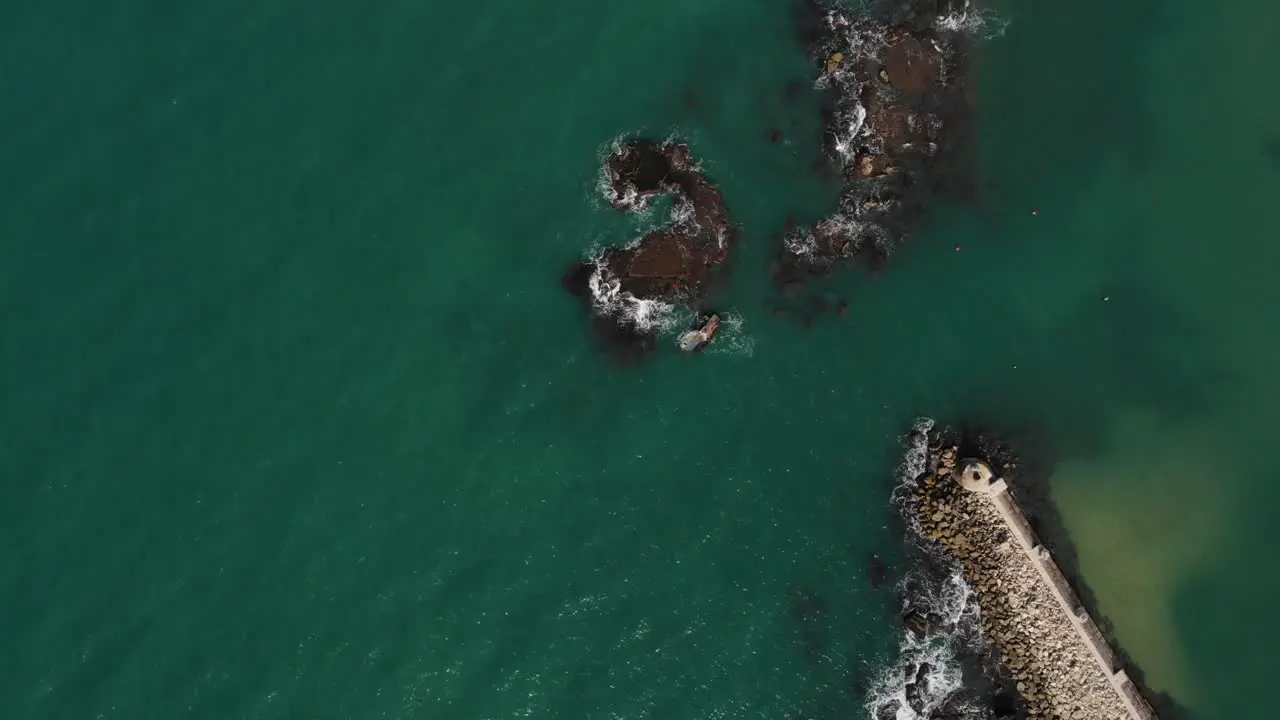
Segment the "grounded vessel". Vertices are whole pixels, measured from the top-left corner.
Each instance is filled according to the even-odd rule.
[[[701,350],[711,343],[718,329],[720,321],[718,315],[712,314],[700,327],[685,333],[680,340],[680,348],[686,352],[695,352]]]

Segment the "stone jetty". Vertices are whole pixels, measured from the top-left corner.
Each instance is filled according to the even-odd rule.
[[[962,563],[965,575],[977,595],[984,636],[1016,686],[1027,717],[1055,720],[1155,720],[1155,714],[1129,677],[1048,552],[1038,539],[998,472],[1016,473],[1016,462],[999,462],[961,456],[959,446],[938,439],[931,443],[926,472],[918,478],[909,502],[922,535]]]

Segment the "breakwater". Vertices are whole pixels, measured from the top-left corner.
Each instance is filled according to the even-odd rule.
[[[986,460],[961,457],[958,445],[939,442],[931,443],[926,472],[916,479],[910,503],[921,534],[941,547],[962,564],[965,576],[977,595],[984,636],[1012,680],[1028,717],[1070,720],[1155,720],[1156,715],[1133,683],[1049,553],[1037,537],[1006,483]]]

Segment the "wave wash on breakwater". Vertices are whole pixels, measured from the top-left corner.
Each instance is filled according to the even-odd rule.
[[[1017,465],[997,459],[962,456],[959,444],[936,432],[929,432],[922,472],[906,484],[907,518],[928,544],[962,564],[964,576],[976,594],[984,640],[1000,663],[999,673],[1009,678],[1029,717],[1074,720],[1156,720],[1156,714],[1135,685],[1046,548],[1037,537],[1006,483],[995,469],[1014,470]],[[926,436],[922,433],[917,440],[924,446]]]

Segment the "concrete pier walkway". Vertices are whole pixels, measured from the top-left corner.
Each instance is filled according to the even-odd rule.
[[[1132,720],[1157,720],[1154,711],[1124,670],[1093,620],[1086,611],[1049,552],[1038,539],[1010,492],[1004,480],[997,477],[985,463],[974,459],[965,459],[956,463],[951,477],[965,490],[984,497],[994,506],[1007,529],[1069,620],[1080,640],[1086,647],[1119,696]]]

